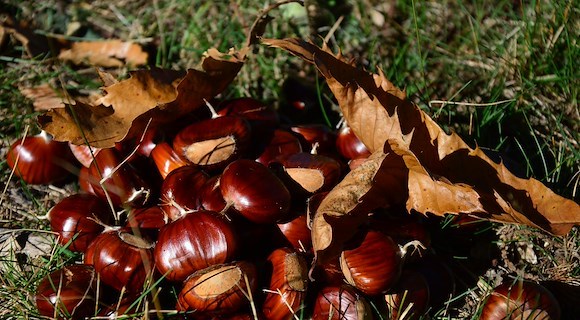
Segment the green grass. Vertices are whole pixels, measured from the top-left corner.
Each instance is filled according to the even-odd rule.
[[[560,194],[578,200],[580,175],[580,121],[578,102],[580,83],[579,6],[575,1],[421,1],[350,1],[350,11],[344,11],[343,0],[319,6],[323,16],[320,34],[323,38],[341,13],[349,12],[331,38],[334,48],[341,48],[344,54],[356,58],[360,65],[372,71],[381,68],[392,82],[405,89],[410,97],[448,131],[458,132],[468,143],[499,151],[512,168],[524,176],[534,176]],[[206,49],[215,47],[222,51],[243,45],[248,28],[264,3],[256,0],[212,1],[161,0],[153,1],[98,1],[58,6],[56,1],[26,1],[6,0],[2,8],[18,19],[32,19],[37,31],[64,34],[71,22],[79,22],[82,28],[72,36],[90,38],[118,38],[138,41],[157,49],[152,63],[159,67],[181,69],[196,67]],[[18,87],[48,82],[72,90],[94,89],[100,86],[91,67],[74,67],[48,59],[24,57],[20,44],[10,42],[0,50],[0,136],[3,156],[12,141],[22,135],[28,125],[32,134],[38,131],[32,106],[19,92]],[[253,96],[279,108],[284,102],[283,88],[286,78],[293,77],[316,88],[313,68],[279,50],[257,47],[224,97]],[[580,261],[568,252],[579,247],[580,238],[576,229],[564,239],[556,239],[527,228],[509,229],[509,237],[500,241],[500,247],[520,241],[532,243],[540,264],[517,264],[511,273],[523,272],[542,280],[560,277],[574,279],[580,278]],[[30,271],[23,272],[13,256],[3,257],[8,269],[0,274],[0,306],[10,306],[12,301],[24,301],[20,306],[0,308],[0,317],[28,317],[35,314],[30,295],[40,279],[50,271],[76,257],[56,246],[50,257],[30,262]],[[14,177],[8,188],[19,188],[19,202],[12,196],[2,199],[1,227],[48,229],[44,222],[20,216],[15,208],[28,201],[29,215],[42,215],[56,199],[46,200],[50,190],[23,185]],[[272,11],[271,15],[276,18],[267,27],[265,37],[309,37],[312,26],[304,10],[295,4]],[[0,162],[0,174],[4,183],[8,183],[9,170],[3,158]],[[321,101],[333,100],[326,87],[316,90]],[[479,305],[459,307],[475,317]],[[117,71],[120,78],[127,75],[126,68]],[[6,221],[9,215],[18,216],[17,221]],[[546,248],[540,245],[543,240],[551,244]],[[441,318],[448,318],[448,313],[440,312]],[[459,301],[468,292],[458,293]]]

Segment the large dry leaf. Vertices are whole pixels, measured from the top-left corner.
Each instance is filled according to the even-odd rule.
[[[436,215],[468,213],[498,221],[524,224],[540,228],[558,235],[566,234],[572,226],[580,223],[580,207],[574,202],[557,195],[537,180],[518,178],[506,169],[504,165],[495,163],[479,149],[471,149],[458,135],[445,133],[431,118],[405,97],[405,93],[399,90],[380,73],[372,74],[357,68],[340,54],[336,55],[311,43],[296,39],[265,39],[263,43],[284,49],[314,64],[325,77],[339,104],[346,120],[351,128],[372,152],[397,157],[403,161],[407,176],[402,192],[407,194],[406,201],[407,209]],[[338,190],[333,190],[326,199],[330,203],[337,201],[346,201],[340,214],[332,213],[323,207],[317,211],[314,220],[327,221],[326,217],[332,217],[330,226],[323,227],[321,232],[327,233],[329,229],[342,231],[340,219],[350,220],[354,210],[360,206],[369,207],[362,203],[364,196],[346,199],[338,197]],[[318,255],[333,253],[332,246],[327,247],[328,239],[313,245]],[[386,195],[393,190],[382,190]],[[332,241],[337,241],[337,236],[331,236]],[[338,242],[348,240],[341,236]],[[375,189],[363,187],[362,191]]]
[[[112,40],[81,41],[71,43],[70,48],[64,49],[59,53],[58,58],[62,60],[73,62],[75,64],[86,64],[104,67],[121,67],[125,65],[135,67],[147,64],[148,54],[139,44],[114,39]]]
[[[87,144],[101,148],[109,147],[122,140],[131,132],[130,136],[137,136],[142,133],[146,125],[157,126],[168,123],[196,109],[204,104],[204,100],[208,100],[224,90],[233,80],[242,66],[247,49],[240,52],[230,52],[227,56],[214,50],[209,50],[202,63],[202,70],[191,69],[186,72],[157,69],[132,72],[129,79],[115,83],[104,88],[105,94],[96,106],[79,103],[62,108],[54,109],[39,117],[39,124],[59,141],[69,141],[75,144]]]

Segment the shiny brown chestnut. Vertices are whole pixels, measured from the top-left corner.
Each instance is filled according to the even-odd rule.
[[[325,287],[319,292],[315,301],[312,317],[313,320],[369,320],[373,319],[372,310],[370,305],[365,298],[361,295],[352,287],[346,284],[339,286],[331,286]]]
[[[261,154],[255,160],[267,166],[270,162],[277,158],[281,156],[285,156],[301,152],[303,151],[301,143],[296,134],[285,130],[280,129],[276,129],[274,132],[272,137],[265,147]]]
[[[191,165],[187,165],[176,169],[170,172],[162,182],[160,193],[161,202],[160,206],[171,221],[176,220],[182,216],[195,210],[199,209],[199,198],[202,188],[209,178],[202,170],[197,167]]]
[[[371,154],[368,149],[345,122],[339,131],[336,141],[336,148],[341,155],[347,159],[367,158]]]
[[[200,191],[199,198],[199,205],[202,209],[211,211],[220,212],[225,209],[226,203],[221,192],[219,185],[219,181],[220,175],[210,177],[206,183],[202,187]]]
[[[82,166],[79,171],[78,180],[79,186],[82,191],[89,194],[96,195],[94,189],[91,184],[90,181],[90,176],[88,167],[86,167]]]
[[[185,160],[180,157],[167,142],[161,142],[154,147],[151,152],[150,156],[153,160],[160,174],[163,179],[172,171],[180,167],[184,166],[188,164]]]
[[[58,233],[58,240],[61,245],[68,245],[68,249],[75,252],[84,252],[90,243],[105,229],[104,225],[110,224],[113,220],[113,215],[107,203],[95,196],[90,194],[76,194],[67,197],[58,202],[55,206],[51,208],[47,214],[47,217],[50,222],[52,231]]]
[[[16,141],[9,148],[6,158],[8,166],[14,170],[15,175],[19,177],[25,182],[29,184],[48,184],[62,181],[71,176],[78,164],[67,143],[53,140],[51,136],[43,130],[40,134],[33,136],[27,136]]]
[[[333,158],[317,154],[306,153],[302,152],[289,155],[285,157],[280,157],[275,161],[281,165],[284,172],[280,174],[289,187],[293,194],[300,194],[311,195],[314,193],[328,191],[337,184],[341,176],[341,164]]]
[[[109,200],[116,206],[121,206],[125,205],[137,207],[145,205],[149,199],[152,189],[148,182],[141,178],[137,171],[131,164],[126,162],[121,165],[123,160],[116,150],[112,148],[101,149],[89,167],[89,181],[96,195],[107,201]]]
[[[254,154],[259,150],[259,146],[263,146],[268,138],[279,124],[280,120],[276,111],[263,103],[251,97],[244,97],[228,100],[221,104],[221,108],[218,112],[218,116],[239,116],[245,118],[251,126],[251,135],[252,145],[250,146],[252,154]]]
[[[178,155],[189,162],[195,165],[201,166],[206,170],[217,170],[222,169],[234,160],[243,156],[248,147],[251,140],[251,129],[247,121],[243,117],[229,116],[223,116],[204,120],[194,123],[181,130],[176,136],[173,141],[173,148]]]
[[[153,264],[153,251],[154,244],[146,239],[121,230],[115,230],[103,233],[93,240],[85,252],[84,263],[93,266],[99,275],[101,281],[119,291],[124,288],[131,294],[135,294],[141,292],[147,280],[151,280]]]
[[[284,220],[289,212],[291,198],[288,190],[278,177],[262,164],[252,160],[241,159],[233,162],[225,168],[220,178],[220,189],[226,203],[231,204],[235,210],[241,213],[244,217],[253,222],[258,223],[275,223]]]
[[[352,249],[345,250],[341,253],[340,260],[341,269],[348,282],[364,293],[370,295],[375,295],[383,292],[390,288],[399,278],[402,270],[402,257],[400,248],[392,238],[380,232],[374,231],[367,231],[361,244]]]
[[[168,218],[162,209],[158,206],[151,206],[153,207],[139,208],[133,208],[128,214],[124,227],[129,230],[134,234],[142,234],[149,239],[156,239],[160,229],[168,223]]]
[[[177,309],[182,310],[194,310],[201,313],[208,314],[231,314],[236,312],[246,305],[250,304],[249,296],[254,296],[257,285],[256,276],[256,268],[252,263],[244,261],[239,261],[228,264],[215,265],[198,271],[194,273],[185,280],[181,291],[178,296]]]
[[[198,211],[187,215],[164,226],[160,231],[154,253],[157,270],[170,281],[182,281],[195,271],[203,269],[213,265],[230,262],[235,256],[238,244],[237,236],[232,225],[220,214],[210,211]]]
[[[277,226],[290,245],[299,251],[305,252],[309,252],[312,248],[312,244],[311,231],[308,226],[308,223],[306,214],[301,214],[292,220],[282,223],[277,224]]]
[[[275,250],[269,255],[268,260],[272,266],[272,274],[265,301],[262,306],[262,312],[265,318],[271,320],[288,320],[298,313],[303,304],[305,298],[308,285],[308,268],[305,258],[292,249],[288,248],[280,248]]]
[[[41,280],[37,288],[36,293],[34,298],[39,312],[42,316],[59,319],[82,319],[94,315],[99,306],[97,294],[98,290],[98,285],[97,274],[92,266],[86,265],[69,265],[52,272]]]
[[[520,280],[514,283],[507,282],[502,284],[495,288],[491,294],[486,300],[482,310],[480,319],[485,320],[508,319],[560,319],[561,315],[561,310],[558,302],[551,292],[544,287],[534,282]]]
[[[75,157],[83,166],[88,168],[96,155],[100,150],[99,148],[92,147],[88,145],[76,145],[69,142],[69,147],[72,153]]]
[[[337,136],[335,132],[325,125],[319,124],[310,124],[308,125],[300,125],[292,126],[290,129],[304,138],[305,143],[306,141],[306,146],[303,146],[303,149],[309,151],[310,151],[316,143],[317,146],[317,154],[331,154],[335,153],[335,148],[336,140]]]

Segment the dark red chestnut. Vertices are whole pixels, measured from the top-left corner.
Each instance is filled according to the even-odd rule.
[[[340,286],[332,286],[323,288],[318,294],[314,306],[312,318],[314,320],[360,320],[364,319],[369,320],[373,319],[371,306],[362,295],[361,295],[352,287],[348,285],[344,285]]]
[[[233,162],[225,168],[220,178],[220,189],[226,203],[232,204],[234,209],[241,213],[247,219],[256,223],[275,223],[284,219],[289,211],[291,198],[288,190],[280,180],[268,168],[261,164],[252,160],[241,159]]]
[[[261,163],[267,166],[270,162],[277,158],[281,156],[285,156],[297,153],[302,152],[302,146],[300,141],[297,136],[293,133],[285,130],[277,129],[274,132],[272,137],[262,152],[256,160],[256,161]]]
[[[231,314],[236,312],[244,306],[249,306],[250,302],[249,297],[255,295],[255,291],[257,286],[255,266],[248,262],[241,261],[229,264],[216,265],[197,271],[185,280],[183,287],[178,297],[178,310],[194,310],[197,312],[213,314]]]
[[[345,277],[349,283],[364,293],[370,295],[375,295],[383,292],[390,288],[399,278],[402,269],[402,260],[400,248],[391,237],[376,231],[368,231],[364,237],[363,241],[355,248],[343,251],[340,258],[341,268]]]
[[[336,147],[338,151],[341,155],[347,159],[367,158],[371,153],[358,137],[354,133],[346,123],[341,128],[338,134],[336,141]]]
[[[28,136],[13,143],[7,153],[7,163],[10,168],[14,170],[15,175],[21,178],[28,184],[48,184],[64,180],[70,176],[77,166],[78,162],[73,155],[67,143],[55,141],[44,131],[39,134],[34,136]]]
[[[135,208],[131,210],[127,216],[127,220],[125,224],[125,228],[132,231],[133,234],[144,234],[146,238],[156,239],[159,231],[168,222],[168,218],[162,209],[158,206],[151,206],[153,207],[141,208]]]
[[[283,166],[284,174],[281,176],[291,178],[283,180],[290,180],[287,184],[290,190],[298,189],[292,194],[305,194],[310,195],[314,193],[328,191],[338,183],[341,175],[341,167],[340,163],[332,158],[322,155],[306,153],[297,153],[284,157],[279,157],[276,161]]]
[[[272,265],[272,274],[269,287],[266,298],[262,306],[262,311],[265,318],[271,320],[287,320],[292,318],[303,305],[306,294],[308,279],[308,268],[305,258],[292,249],[286,248],[280,248],[275,250],[269,255],[268,260]]]
[[[72,153],[75,157],[83,166],[88,168],[96,155],[100,150],[100,148],[97,148],[86,145],[76,145],[69,142],[69,147]]]
[[[199,211],[187,215],[164,226],[160,231],[154,253],[156,265],[159,272],[171,281],[182,281],[195,271],[203,269],[213,265],[226,263],[232,260],[237,250],[237,237],[232,225],[222,216],[215,212],[209,211]]]
[[[281,223],[277,224],[278,228],[291,245],[298,251],[309,252],[312,247],[311,231],[308,226],[308,223],[306,214],[302,214],[290,221],[285,223]]]
[[[527,281],[518,281],[514,283],[504,283],[495,288],[483,306],[480,319],[485,320],[508,319],[560,319],[561,315],[561,310],[558,302],[551,292],[539,284]]]
[[[89,168],[89,180],[96,195],[105,200],[110,200],[116,206],[128,205],[138,207],[146,204],[152,191],[151,187],[145,180],[141,178],[136,169],[126,162],[120,165],[123,160],[115,149],[110,148],[100,150]]]
[[[211,211],[220,212],[226,207],[226,203],[221,192],[219,185],[219,180],[220,176],[214,176],[209,178],[200,191],[199,199],[200,203],[199,204],[201,208]]]
[[[221,108],[218,112],[218,116],[240,116],[245,118],[257,127],[264,126],[274,127],[278,125],[279,119],[277,112],[260,101],[250,97],[243,97],[229,100],[224,102]]]
[[[160,193],[161,203],[161,207],[170,220],[175,220],[186,214],[198,209],[200,201],[199,198],[202,188],[209,178],[206,174],[197,167],[188,165],[176,169],[170,172],[166,177],[162,183]]]
[[[80,189],[86,193],[95,195],[95,191],[90,182],[91,178],[90,176],[88,167],[81,166],[79,173],[78,180],[78,181]]]
[[[123,286],[130,294],[140,293],[143,288],[146,281],[152,276],[153,260],[153,251],[154,244],[146,239],[121,230],[116,230],[103,233],[96,238],[89,246],[85,252],[84,263],[93,266],[99,275],[101,281],[117,290],[122,290]]]
[[[300,125],[294,126],[290,128],[293,132],[300,134],[304,139],[307,144],[303,149],[308,151],[312,149],[315,144],[317,145],[317,153],[322,154],[331,154],[335,153],[336,137],[337,139],[336,133],[327,126],[320,124],[311,124],[307,125]]]
[[[98,284],[97,275],[93,267],[88,265],[69,265],[57,270],[44,277],[39,284],[36,291],[35,300],[39,313],[46,317],[61,319],[70,319],[68,318],[81,319],[94,315],[96,310],[98,310]]]
[[[224,116],[200,121],[188,126],[179,132],[173,141],[173,148],[178,155],[193,164],[204,167],[207,170],[211,170],[222,169],[231,162],[241,157],[247,149],[251,138],[251,130],[247,121],[241,117],[229,116]]]
[[[51,230],[59,234],[58,240],[61,245],[65,245],[69,244],[68,249],[75,252],[84,252],[90,243],[105,229],[104,225],[111,223],[113,220],[113,215],[110,208],[106,202],[95,196],[90,194],[75,194],[63,199],[53,207],[49,211],[47,215],[51,225]]]
[[[172,171],[180,167],[187,165],[187,162],[178,155],[168,143],[163,142],[156,145],[151,151],[150,156],[153,160],[162,178],[164,178]]]

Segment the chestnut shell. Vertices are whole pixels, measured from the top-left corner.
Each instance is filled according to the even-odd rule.
[[[94,315],[96,305],[97,305],[96,293],[98,284],[97,279],[97,275],[93,267],[88,265],[70,265],[54,271],[42,279],[37,288],[35,298],[36,305],[40,314],[47,317],[53,317],[56,315],[58,319],[73,317],[73,318],[80,319]]]
[[[72,153],[67,143],[53,140],[47,133],[43,132],[34,136],[28,136],[18,140],[13,143],[8,151],[6,158],[8,166],[12,169],[14,169],[15,175],[23,179],[27,184],[49,184],[55,182],[61,181],[69,177],[74,170],[78,166],[78,162]]]
[[[171,281],[182,281],[195,271],[203,269],[213,265],[226,263],[232,260],[237,251],[238,241],[233,227],[226,219],[215,212],[209,211],[198,211],[186,215],[164,226],[160,231],[154,253],[157,270]]]
[[[58,203],[48,212],[48,216],[51,226],[51,230],[59,234],[58,240],[61,245],[65,245],[70,242],[69,250],[76,252],[84,252],[89,245],[104,229],[103,224],[109,224],[113,219],[111,210],[105,202],[96,196],[89,194],[75,194],[63,199]]]

